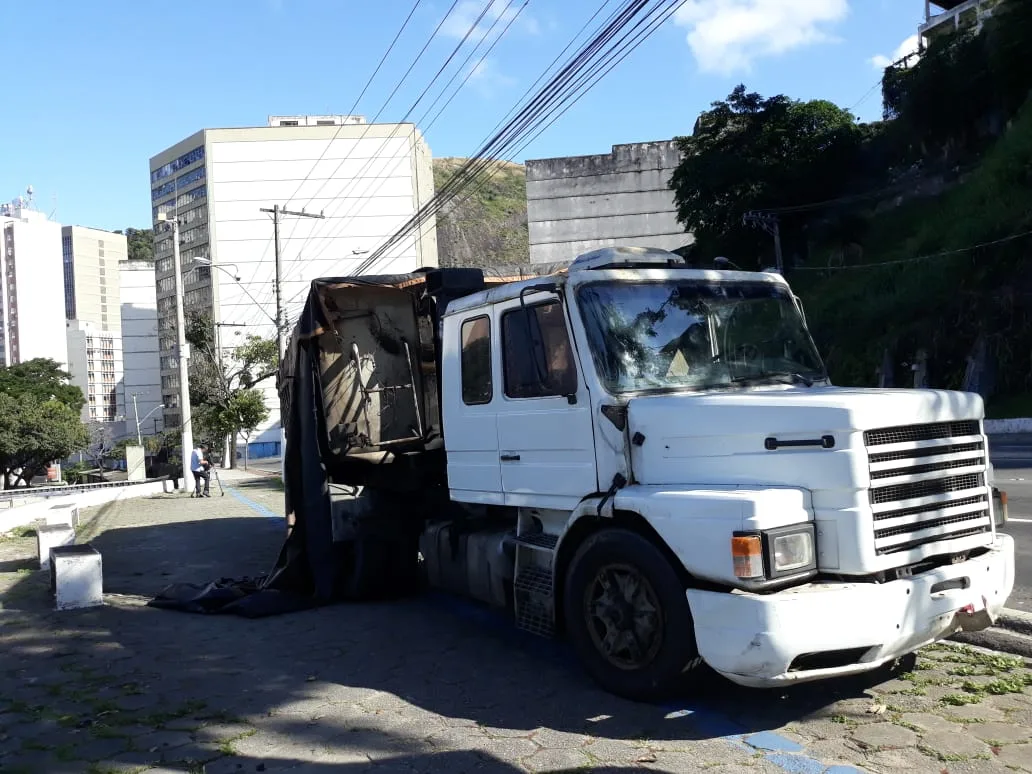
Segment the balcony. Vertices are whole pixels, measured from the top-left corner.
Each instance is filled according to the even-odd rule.
[[[919,35],[922,41],[930,41],[942,35],[955,33],[961,31],[979,31],[985,20],[991,16],[993,8],[1000,0],[933,0],[926,0],[926,22],[919,27]]]

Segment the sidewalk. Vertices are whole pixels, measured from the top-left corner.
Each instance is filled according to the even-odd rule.
[[[86,513],[80,543],[89,540],[103,553],[107,604],[99,610],[52,612],[43,575],[34,569],[35,540],[21,537],[0,542],[0,771],[7,772],[335,772],[712,771],[721,774],[845,774],[856,771],[955,774],[1032,771],[1032,672],[1013,659],[943,645],[923,653],[917,670],[892,680],[886,675],[765,692],[745,691],[716,680],[700,697],[662,707],[630,703],[603,693],[585,679],[563,646],[521,635],[490,612],[434,594],[393,603],[347,604],[260,620],[186,614],[144,607],[145,600],[166,584],[261,574],[273,565],[283,538],[282,492],[277,481],[220,471],[227,494],[197,501],[181,494],[114,503]]]

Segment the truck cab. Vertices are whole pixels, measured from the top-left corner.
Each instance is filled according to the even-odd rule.
[[[696,270],[669,252],[640,248],[609,248],[586,254],[553,275],[501,283],[451,298],[432,313],[433,373],[418,387],[411,353],[405,355],[415,411],[429,427],[437,416],[443,459],[440,489],[447,494],[420,520],[419,552],[431,583],[511,611],[518,626],[539,635],[567,637],[589,673],[609,691],[633,698],[657,698],[692,680],[703,663],[742,686],[768,687],[872,670],[959,630],[987,628],[1001,611],[1014,583],[1014,542],[996,530],[1003,515],[995,508],[981,397],[961,392],[833,387],[809,333],[801,303],[777,273]],[[371,388],[358,358],[352,375],[367,397]],[[354,336],[343,323],[335,331],[341,353]]]

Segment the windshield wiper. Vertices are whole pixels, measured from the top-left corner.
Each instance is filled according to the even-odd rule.
[[[793,372],[770,372],[747,376],[734,377],[730,380],[736,384],[761,383],[772,380],[779,383],[801,384],[811,388],[814,384],[814,380],[799,373]]]

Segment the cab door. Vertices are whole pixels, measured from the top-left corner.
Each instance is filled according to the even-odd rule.
[[[446,318],[443,339],[444,354],[442,404],[450,497],[456,501],[500,505],[504,502],[500,465],[497,429],[497,380],[495,376],[495,362],[498,358],[493,311],[489,308],[471,312],[460,318]]]
[[[579,370],[564,303],[551,294],[537,293],[524,304],[518,299],[498,305],[495,310],[495,331],[499,344],[496,364],[501,378],[497,388],[497,426],[502,485],[506,505],[572,509],[584,497],[598,491],[598,486],[589,395]]]

